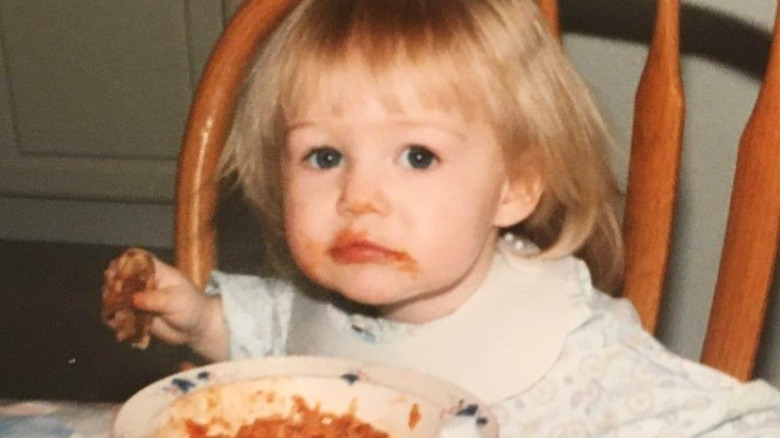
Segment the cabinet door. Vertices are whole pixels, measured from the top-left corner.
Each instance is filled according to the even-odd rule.
[[[54,198],[158,202],[170,202],[172,198],[177,154],[191,99],[201,69],[235,2],[207,0],[0,0],[0,196],[35,196]]]

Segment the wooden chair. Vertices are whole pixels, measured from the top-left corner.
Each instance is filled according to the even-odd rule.
[[[740,142],[730,210],[716,290],[702,356],[703,362],[745,380],[751,377],[759,344],[777,253],[780,217],[780,11],[779,7],[768,67],[756,105]],[[625,294],[637,308],[644,326],[652,333],[656,327],[668,261],[680,160],[685,107],[680,70],[679,30],[680,0],[658,0],[656,23],[647,61],[637,92],[624,224],[626,251]],[[176,196],[175,248],[177,266],[200,286],[205,284],[209,272],[215,265],[215,239],[211,220],[217,204],[218,186],[214,173],[233,110],[233,101],[241,84],[244,67],[253,53],[256,41],[265,36],[295,0],[247,0],[236,13],[218,43],[202,76],[192,107],[180,157]],[[560,35],[557,0],[537,0],[554,34]]]

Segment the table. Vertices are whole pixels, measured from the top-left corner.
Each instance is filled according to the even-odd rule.
[[[55,401],[21,401],[1,400],[0,405],[0,437],[15,437],[80,438],[108,438],[113,420],[121,405],[114,403],[86,403]]]

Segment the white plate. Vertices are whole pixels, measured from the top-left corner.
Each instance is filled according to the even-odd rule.
[[[320,405],[322,412],[342,414],[353,408],[355,417],[385,430],[394,438],[428,438],[442,436],[473,436],[481,438],[497,437],[497,424],[490,411],[473,396],[448,382],[406,369],[332,358],[312,357],[272,357],[219,363],[182,372],[153,383],[132,396],[119,411],[112,432],[113,438],[141,438],[151,437],[172,418],[171,406],[185,397],[186,404],[208,392],[230,391],[242,401],[217,415],[239,418],[245,423],[258,416],[264,416],[277,412],[287,412],[293,395],[302,396],[310,406]],[[258,391],[276,394],[276,406],[254,404],[251,412],[238,412],[250,410],[246,397]],[[410,429],[410,411],[415,404],[419,413],[419,421]],[[202,415],[214,415],[213,408]],[[205,405],[202,399],[195,404]],[[258,415],[257,409],[266,410]]]

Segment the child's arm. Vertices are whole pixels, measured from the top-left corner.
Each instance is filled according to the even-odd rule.
[[[155,265],[158,289],[133,295],[133,303],[137,308],[155,314],[152,326],[152,334],[164,341],[174,344],[186,344],[195,352],[212,361],[224,360],[228,358],[229,334],[222,315],[220,296],[210,296],[198,290],[186,277],[173,267],[155,259]]]

